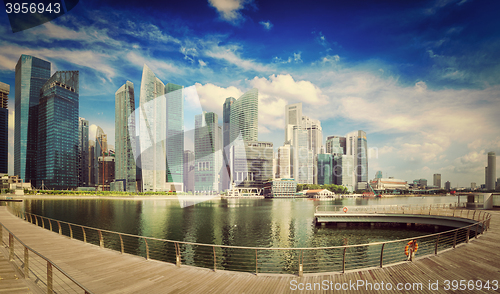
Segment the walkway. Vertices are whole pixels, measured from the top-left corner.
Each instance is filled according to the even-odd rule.
[[[495,285],[492,280],[500,281],[500,251],[498,250],[500,242],[500,211],[491,211],[493,217],[490,230],[467,245],[462,245],[434,256],[421,258],[412,263],[408,262],[382,268],[376,268],[342,274],[305,274],[303,278],[292,275],[272,275],[219,271],[183,266],[179,268],[171,264],[155,261],[104,249],[59,235],[26,222],[10,214],[5,207],[0,207],[0,221],[26,244],[47,257],[78,281],[95,293],[296,293],[302,291],[293,291],[298,287],[316,284],[316,291],[304,291],[310,293],[327,293],[317,287],[328,284],[334,287],[336,283],[356,283],[362,280],[377,285],[391,283],[394,291],[398,284],[404,287],[406,283],[422,283],[423,288],[411,293],[455,293],[452,289],[445,291],[445,280],[485,281],[489,280],[490,287]],[[381,291],[365,291],[365,287],[356,288],[345,284],[350,289],[341,293],[380,293]],[[473,293],[487,293],[498,292],[491,289],[475,289]],[[429,281],[433,283],[438,282],[439,291],[429,290]]]

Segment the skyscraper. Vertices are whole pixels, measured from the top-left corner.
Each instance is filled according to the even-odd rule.
[[[300,184],[313,184],[313,153],[308,147],[308,132],[300,126],[293,126],[293,131],[291,135],[291,147],[292,145],[291,154],[292,170],[293,178]]]
[[[321,149],[322,145],[323,147],[322,138],[323,138],[321,124],[320,120],[312,119],[306,116],[302,116],[302,125],[305,130],[307,130],[308,134],[308,146],[309,150],[313,151],[313,155],[315,156],[320,153]]]
[[[487,163],[488,163],[486,175],[486,190],[495,190],[496,169],[496,156],[495,152],[488,152],[488,154]]]
[[[37,184],[39,185],[43,183],[47,188],[60,189],[76,188],[78,185],[78,127],[79,121],[78,117],[79,111],[79,75],[78,71],[58,71],[43,85],[39,102],[38,111],[37,168]]]
[[[441,187],[441,174],[434,174],[433,177],[433,185],[437,187],[439,190]]]
[[[258,90],[254,88],[244,94],[233,103],[232,102],[230,113],[230,142],[233,142],[237,138],[240,133],[244,141],[258,141]]]
[[[265,181],[273,178],[273,144],[270,142],[246,141],[245,140],[243,148],[234,148],[234,163],[232,169],[234,172],[234,181],[240,184],[236,185],[241,188],[262,188]]]
[[[184,191],[187,192],[194,192],[195,160],[195,156],[193,151],[189,150],[185,150],[184,153],[184,165],[183,169],[184,177],[183,175]]]
[[[292,140],[293,126],[297,126],[301,125],[302,121],[302,103],[298,103],[294,104],[286,105],[285,112],[285,143],[286,143]]]
[[[86,119],[79,117],[79,125],[78,130],[79,128],[78,151],[79,156],[78,169],[78,186],[85,187],[89,186],[89,169],[88,171],[89,163],[89,121],[85,120]]]
[[[236,99],[232,97],[227,97],[223,105],[223,124],[222,128],[223,132],[223,168],[224,168],[221,172],[221,190],[225,190],[230,188],[230,181],[231,183],[230,175],[231,171],[230,170],[230,164],[231,166],[230,159],[229,148],[225,148],[230,145],[231,141],[230,132],[230,125],[231,107],[236,100]]]
[[[10,91],[10,85],[0,82],[0,174],[5,173],[3,174],[8,174],[8,117],[9,113],[8,108],[8,95]]]
[[[353,155],[335,155],[334,158],[334,168],[333,175],[335,178],[335,185],[341,185],[347,188],[351,193],[355,188],[355,170],[353,165],[355,161]]]
[[[278,147],[278,177],[281,178],[290,178],[291,176],[291,149],[290,144],[286,144],[283,146]]]
[[[96,136],[94,144],[94,150],[93,163],[94,165],[93,170],[94,182],[97,187],[101,186],[103,185],[102,180],[100,183],[99,180],[99,175],[102,171],[100,170],[101,166],[99,163],[99,157],[103,157],[106,153],[108,149],[107,139],[107,135],[104,132],[101,127],[98,126],[96,132]],[[108,166],[104,164],[101,168],[104,168]]]
[[[183,108],[184,104],[183,91],[183,86],[170,83],[165,84],[166,104],[166,113],[167,133],[167,137],[165,141],[167,154],[166,171],[166,182],[173,183],[183,183],[183,171],[184,163],[183,165],[184,147],[184,112]]]
[[[114,178],[118,181],[123,181],[124,183],[122,190],[136,192],[136,164],[132,150],[132,145],[135,144],[135,116],[131,116],[135,108],[134,86],[132,82],[128,81],[118,89],[115,94],[115,158],[114,169],[115,167]]]
[[[35,182],[37,175],[36,167],[37,157],[38,116],[38,107],[40,96],[40,92],[45,83],[50,78],[51,68],[50,63],[41,59],[27,55],[21,55],[16,65],[15,74],[15,123],[14,146],[14,174],[17,175],[26,182],[30,181]]]
[[[218,118],[217,114],[210,112],[208,113],[204,111],[201,115],[195,115],[195,177],[194,190],[198,192],[214,192],[219,190],[219,175],[222,165],[222,154],[221,150],[222,140],[222,129],[218,124]]]
[[[448,180],[445,184],[445,190],[450,191],[451,189],[451,184]]]
[[[166,106],[166,99],[156,99],[165,94],[165,85],[155,75],[147,65],[144,65],[141,83],[140,98],[140,105],[141,109],[139,122],[135,125],[140,129],[140,149],[138,150],[141,156],[142,179],[143,191],[165,191],[166,175],[166,157],[165,142],[167,131]]]
[[[333,155],[331,154],[318,154],[317,157],[317,169],[318,173],[317,177],[318,179],[317,183],[320,185],[324,185],[333,184],[333,172],[334,164]]]
[[[366,133],[361,130],[350,133],[346,135],[346,155],[352,155],[354,160],[353,164],[355,168],[355,189],[366,189],[366,184],[368,181],[368,169],[367,146],[367,142]]]
[[[346,154],[346,137],[334,136],[329,136],[326,141],[325,146],[326,144],[326,153],[331,154],[335,154],[339,155]]]

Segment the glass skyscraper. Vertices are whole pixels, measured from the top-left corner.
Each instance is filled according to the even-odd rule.
[[[221,190],[225,190],[230,188],[231,179],[230,178],[231,171],[230,168],[231,165],[230,160],[230,155],[229,153],[231,140],[230,133],[230,128],[231,106],[235,103],[236,99],[232,97],[227,97],[223,105],[223,127],[222,125],[223,133],[223,170],[221,170]]]
[[[134,86],[132,82],[128,81],[118,89],[115,94],[115,171],[114,176],[117,181],[123,180],[124,184],[119,190],[132,191],[136,191],[136,164],[132,150],[132,144],[135,144],[135,116],[131,116],[135,109],[135,105]]]
[[[231,105],[230,116],[230,142],[233,142],[241,134],[243,141],[258,141],[258,90],[254,88],[244,94]]]
[[[78,151],[79,155],[78,172],[78,179],[79,181],[78,186],[85,187],[89,186],[89,170],[88,172],[89,164],[89,122],[83,118],[79,118],[79,134],[78,147],[79,147]]]
[[[183,183],[183,178],[184,174],[183,171],[184,163],[183,165],[184,149],[184,113],[183,106],[184,102],[183,93],[183,86],[170,83],[165,84],[166,104],[166,114],[167,132],[166,145],[167,153],[166,172],[167,170],[166,178],[166,182],[173,183]]]
[[[367,142],[366,133],[361,130],[346,134],[346,150],[347,155],[352,155],[354,160],[353,164],[355,168],[355,189],[366,189],[366,184],[362,185],[357,183],[368,183],[368,173]]]
[[[318,181],[317,185],[323,185],[334,184],[333,171],[334,166],[333,155],[331,154],[318,154],[317,157],[317,169],[318,173],[317,177]]]
[[[3,174],[8,174],[8,117],[9,113],[8,108],[8,95],[11,87],[7,84],[0,82],[0,174],[5,173]]]
[[[248,141],[244,143],[244,148],[234,148],[234,166],[233,164],[234,182],[239,183],[236,187],[245,188],[263,188],[264,182],[274,178],[273,173],[273,143],[267,142]]]
[[[219,175],[222,165],[222,154],[221,150],[222,140],[222,129],[218,124],[218,118],[217,114],[210,112],[208,113],[204,111],[202,114],[195,116],[195,140],[194,144],[195,148],[195,173],[194,190],[198,192],[214,192],[219,190]]]
[[[37,153],[37,184],[43,184],[46,188],[59,189],[77,188],[78,184],[78,127],[79,121],[78,117],[79,109],[79,75],[78,71],[58,71],[43,85],[39,102],[38,111],[38,130]]]
[[[51,69],[51,64],[41,59],[27,55],[21,55],[16,65],[15,72],[15,122],[14,145],[14,174],[17,175],[26,182],[31,181],[33,184],[36,180],[37,174],[36,170],[37,156],[38,113],[38,106],[42,87],[50,77]]]

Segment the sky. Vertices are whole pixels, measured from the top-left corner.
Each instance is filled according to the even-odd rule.
[[[325,140],[330,135],[343,135],[356,130],[365,130],[371,155],[369,159],[369,178],[374,178],[376,171],[381,170],[384,175],[411,181],[425,177],[431,185],[433,174],[441,173],[443,182],[450,181],[452,187],[469,187],[471,182],[483,184],[488,151],[493,151],[500,156],[500,20],[497,15],[500,8],[500,2],[492,0],[352,1],[318,1],[196,0],[178,1],[81,1],[68,13],[50,22],[13,34],[6,11],[0,11],[0,81],[12,85],[9,100],[9,165],[13,174],[14,70],[21,53],[32,55],[52,62],[52,72],[59,70],[80,70],[80,116],[103,128],[110,142],[114,146],[114,100],[116,90],[128,80],[134,83],[137,106],[144,63],[163,81],[196,88],[203,110],[216,112],[222,120],[222,104],[227,97],[239,97],[254,86],[259,92],[259,140],[273,142],[276,149],[284,140],[284,105],[302,102],[304,115],[321,121]]]

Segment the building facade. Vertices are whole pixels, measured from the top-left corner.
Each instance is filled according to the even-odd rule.
[[[300,126],[293,126],[292,138],[291,143],[292,141],[292,153],[291,157],[293,178],[297,181],[298,184],[313,184],[313,163],[314,159],[313,156],[313,152],[309,149],[308,136],[308,132]]]
[[[441,189],[441,174],[434,174],[433,177],[433,186],[438,187],[436,188]]]
[[[187,192],[194,192],[195,166],[195,157],[194,152],[189,150],[185,150],[184,153],[183,161],[184,167],[183,165],[183,170],[184,176],[183,174],[184,191]]]
[[[487,165],[486,178],[486,190],[495,190],[496,170],[496,156],[495,152],[488,152],[487,159],[488,167]]]
[[[325,185],[334,184],[334,179],[333,174],[334,164],[333,155],[331,154],[318,154],[317,157],[317,173],[318,171],[317,178],[317,184],[320,185]]]
[[[292,138],[293,134],[293,126],[300,126],[302,123],[302,103],[298,103],[294,104],[286,105],[285,110],[285,143],[291,143]]]
[[[115,94],[115,151],[114,176],[116,180],[121,180],[123,184],[122,190],[136,192],[136,169],[137,169],[132,147],[135,143],[135,115],[131,115],[135,109],[135,103],[134,86],[132,82],[128,81],[118,89]]]
[[[222,140],[222,129],[218,124],[218,115],[212,112],[207,113],[205,111],[201,114],[195,116],[195,167],[194,174],[195,172],[194,190],[197,192],[201,192],[210,193],[219,191],[219,176],[222,165],[222,154],[221,150]]]
[[[274,156],[273,143],[269,142],[249,141],[244,143],[244,148],[234,148],[233,168],[232,166],[234,182],[239,183],[236,187],[245,188],[257,188],[262,189],[265,182],[273,179],[273,162]]]
[[[346,155],[352,155],[354,160],[353,164],[355,168],[355,189],[364,189],[368,180],[368,172],[367,141],[366,134],[363,130],[360,130],[350,133],[346,136]]]
[[[223,124],[222,128],[223,132],[223,171],[221,171],[221,190],[225,190],[230,188],[231,178],[231,172],[230,168],[231,164],[229,151],[231,142],[230,128],[231,106],[235,103],[236,99],[232,97],[227,97],[223,105]]]
[[[283,146],[278,147],[278,163],[277,161],[278,169],[278,178],[290,178],[291,176],[291,149],[290,144],[286,144]]]
[[[79,71],[58,71],[43,85],[39,102],[38,111],[37,168],[37,184],[52,189],[65,189],[78,187],[78,157],[79,93]]]
[[[451,184],[448,180],[445,184],[445,190],[450,191],[451,189]]]
[[[183,178],[184,174],[183,170],[184,164],[183,158],[184,154],[184,107],[183,86],[170,83],[165,84],[166,112],[167,136],[165,142],[167,155],[166,168],[166,183],[183,183]]]
[[[245,141],[258,141],[258,90],[254,88],[240,96],[231,106],[230,115],[230,142],[235,141],[241,133],[241,138]]]
[[[334,136],[329,136],[326,141],[325,143],[326,147],[325,149],[326,153],[335,155],[339,155],[346,154],[346,137]]]
[[[51,64],[44,60],[28,55],[21,55],[16,65],[15,72],[15,122],[14,145],[14,174],[17,175],[26,182],[31,182],[35,183],[37,175],[36,165],[37,161],[38,116],[38,106],[42,87],[51,76]]]
[[[89,187],[89,173],[88,169],[89,165],[89,123],[86,119],[79,117],[78,136],[79,134],[78,141],[78,187]]]
[[[335,185],[341,185],[347,188],[348,191],[351,192],[355,189],[355,177],[354,156],[352,155],[335,155],[334,158],[334,167],[333,174],[335,178]]]
[[[297,189],[297,182],[293,179],[285,178],[280,179],[276,179],[264,182],[263,187],[263,193],[265,197],[279,198],[280,197],[295,197]]]
[[[10,85],[0,82],[0,174],[8,174],[8,118],[9,114],[8,107],[8,97],[10,90]]]

